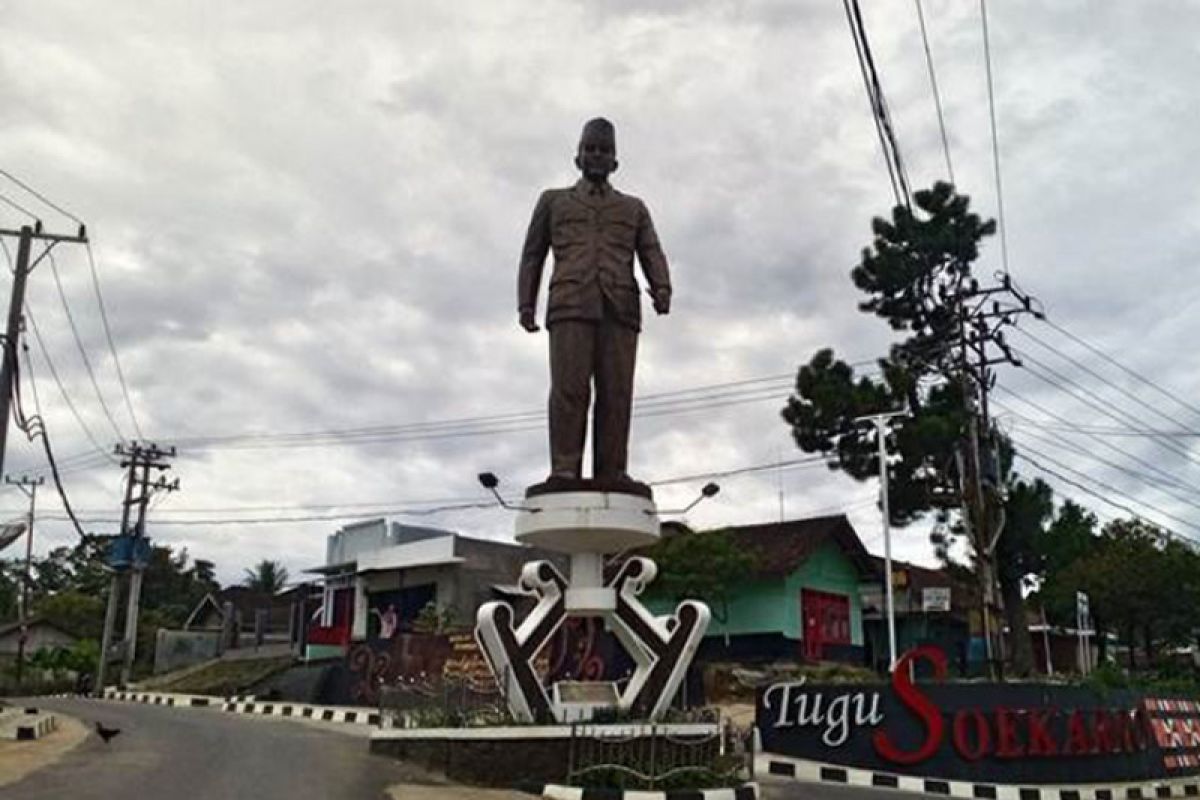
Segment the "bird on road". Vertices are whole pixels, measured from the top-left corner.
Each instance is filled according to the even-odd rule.
[[[97,733],[107,745],[112,738],[116,737],[122,731],[119,729],[105,727],[101,722],[97,721],[95,724],[95,728]]]

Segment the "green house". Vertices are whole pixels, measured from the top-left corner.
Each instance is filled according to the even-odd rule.
[[[736,526],[724,529],[738,547],[755,555],[756,569],[732,587],[727,604],[718,604],[707,598],[714,616],[699,655],[705,660],[763,661],[776,659],[862,663],[865,659],[860,584],[873,573],[872,559],[845,514],[764,524]],[[648,602],[657,613],[667,613],[675,599],[651,596]],[[683,525],[668,522],[663,529],[663,536],[695,536]]]

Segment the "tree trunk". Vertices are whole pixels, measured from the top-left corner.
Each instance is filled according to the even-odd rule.
[[[1153,668],[1155,660],[1152,627],[1149,623],[1143,626],[1144,649],[1146,656],[1146,664],[1147,668]]]
[[[1007,570],[1000,569],[999,579],[1005,617],[1010,633],[1010,642],[1012,658],[1012,675],[1019,677],[1026,677],[1033,673],[1033,651],[1024,602],[1021,592],[1020,577],[1006,575]]]
[[[1136,631],[1134,626],[1130,624],[1127,630],[1127,635],[1126,640],[1128,648],[1128,664],[1131,672],[1136,671],[1136,659],[1135,655],[1136,645]]]
[[[1098,664],[1103,664],[1107,662],[1107,636],[1103,631],[1105,630],[1103,620],[1097,616],[1093,616],[1093,628],[1095,632],[1095,641],[1097,649],[1097,658]]]

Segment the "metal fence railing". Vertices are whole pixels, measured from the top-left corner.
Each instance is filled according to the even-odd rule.
[[[734,783],[748,776],[753,764],[752,740],[745,740],[735,728],[721,724],[710,733],[679,735],[671,732],[674,727],[655,724],[635,725],[623,732],[614,732],[591,723],[572,724],[567,775],[569,784],[574,786],[595,785],[653,790],[674,785],[685,785],[691,780],[709,782],[714,780]]]
[[[507,724],[512,721],[503,694],[494,680],[478,681],[468,678],[444,678],[440,676],[434,680],[414,679],[401,680],[393,684],[384,684],[379,687],[379,706],[381,726],[406,728],[425,727],[466,727]]]

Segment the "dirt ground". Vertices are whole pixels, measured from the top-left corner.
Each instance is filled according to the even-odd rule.
[[[89,732],[83,724],[71,717],[56,713],[57,729],[40,739],[32,741],[0,741],[0,787],[16,782],[32,772],[52,764],[85,739]]]

